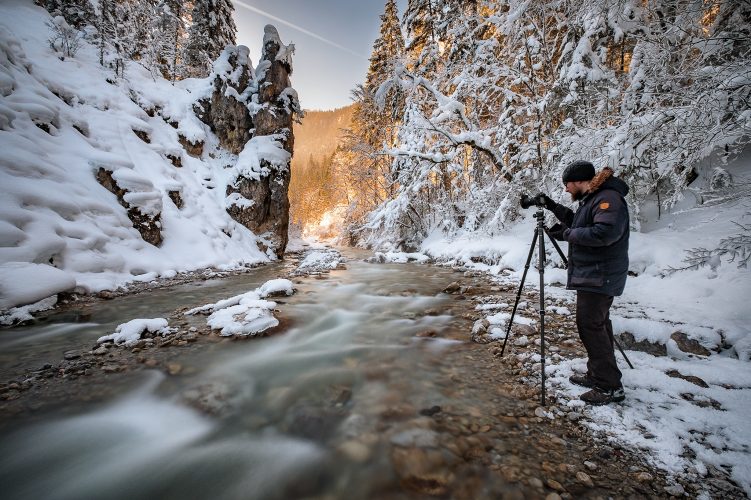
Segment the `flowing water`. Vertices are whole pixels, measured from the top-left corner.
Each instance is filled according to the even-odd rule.
[[[108,392],[94,404],[72,399],[62,408],[46,409],[28,424],[18,419],[0,431],[0,491],[5,499],[170,498],[274,499],[279,498],[402,498],[394,447],[435,446],[436,435],[428,423],[431,409],[474,405],[452,389],[456,367],[470,359],[467,328],[471,323],[451,315],[454,298],[439,292],[458,276],[452,270],[411,264],[372,264],[351,260],[346,270],[332,272],[327,279],[306,278],[298,281],[296,295],[279,300],[278,308],[290,328],[275,336],[244,341],[204,343],[180,350],[179,364],[187,368],[180,376],[169,376],[158,370],[139,370],[115,376]],[[92,345],[98,336],[112,332],[117,324],[134,318],[165,316],[180,307],[201,305],[253,289],[269,279],[281,276],[290,268],[277,264],[238,276],[179,286],[99,303],[78,314],[65,313],[34,326],[0,331],[0,375],[61,359],[64,350]]]

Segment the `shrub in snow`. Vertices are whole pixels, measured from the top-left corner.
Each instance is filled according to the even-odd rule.
[[[80,46],[80,43],[83,37],[83,33],[69,25],[62,16],[57,16],[45,24],[49,28],[50,34],[48,40],[50,48],[62,55],[61,59],[68,57],[74,57]]]
[[[713,249],[707,249],[702,247],[694,248],[687,250],[687,256],[682,260],[688,265],[678,268],[669,267],[665,274],[671,274],[678,271],[691,270],[696,270],[703,267],[708,266],[715,270],[721,265],[721,258],[724,257],[731,263],[736,262],[738,268],[747,268],[751,255],[751,225],[745,225],[737,224],[743,231],[736,235],[721,239],[717,247]]]

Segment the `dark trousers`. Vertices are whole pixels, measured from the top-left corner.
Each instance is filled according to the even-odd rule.
[[[579,335],[588,355],[587,368],[588,374],[598,387],[605,389],[616,389],[622,387],[621,380],[622,375],[617,366],[615,358],[612,324],[609,317],[609,310],[613,301],[613,296],[590,292],[577,291],[577,301],[576,318]]]

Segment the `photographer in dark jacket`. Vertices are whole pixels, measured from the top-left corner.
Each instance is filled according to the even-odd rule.
[[[625,196],[630,189],[621,179],[614,176],[611,168],[605,168],[596,175],[593,164],[585,161],[577,161],[567,166],[562,177],[565,186],[573,201],[579,201],[579,206],[575,213],[570,209],[555,202],[542,193],[537,196],[545,199],[545,207],[553,213],[561,223],[550,228],[549,233],[553,238],[569,242],[568,289],[577,290],[576,318],[578,331],[588,355],[587,374],[570,376],[571,383],[592,389],[581,395],[581,399],[589,404],[598,405],[621,401],[625,398],[621,380],[621,374],[615,361],[613,333],[609,313],[614,297],[623,294],[628,268],[629,217]]]

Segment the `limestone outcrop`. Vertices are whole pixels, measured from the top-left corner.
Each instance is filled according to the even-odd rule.
[[[248,48],[243,46],[228,48],[216,66],[214,71],[216,75],[213,84],[213,91],[210,97],[199,102],[194,110],[199,118],[210,127],[219,140],[221,146],[234,154],[239,154],[243,149],[252,136],[253,122],[248,105],[248,97],[254,92],[253,69],[248,56]]]
[[[249,61],[247,47],[228,47],[214,66],[215,79],[212,96],[198,103],[196,112],[218,137],[221,146],[238,156],[237,163],[233,168],[234,176],[226,187],[226,209],[232,218],[258,235],[265,250],[281,258],[288,242],[290,161],[294,144],[292,121],[300,111],[297,94],[290,85],[291,61],[294,45],[283,45],[276,29],[271,25],[265,27],[262,58],[255,72]]]

